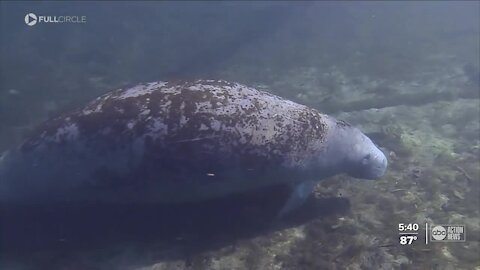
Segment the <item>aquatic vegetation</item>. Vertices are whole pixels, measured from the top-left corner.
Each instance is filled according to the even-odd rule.
[[[249,3],[228,1],[220,3],[118,3],[118,9],[98,3],[82,7],[72,4],[62,10],[86,13],[91,18],[109,18],[109,20],[93,20],[81,28],[26,28],[18,19],[25,15],[23,8],[38,7],[46,11],[57,11],[50,3],[28,3],[28,7],[10,3],[3,3],[2,40],[8,41],[1,53],[0,92],[0,152],[20,142],[24,133],[46,118],[77,106],[107,90],[143,81],[201,78],[237,81],[316,108],[359,127],[386,153],[389,159],[389,168],[384,178],[373,182],[359,182],[342,175],[321,181],[306,205],[297,214],[282,220],[275,220],[272,213],[285,202],[284,190],[252,194],[235,202],[222,201],[218,210],[209,213],[210,204],[199,206],[183,215],[157,207],[113,209],[86,216],[68,211],[48,209],[33,217],[35,223],[21,222],[18,228],[20,237],[13,242],[20,248],[7,256],[0,252],[0,267],[7,269],[34,269],[40,265],[50,269],[140,269],[144,270],[297,269],[480,269],[478,255],[480,248],[480,135],[478,3],[410,2],[359,2]],[[466,224],[467,242],[447,244],[439,243],[423,244],[424,230],[419,233],[419,240],[411,246],[398,245],[398,223],[438,224],[443,223]],[[42,224],[47,219],[55,220],[54,226]],[[41,239],[51,245],[39,249]],[[89,210],[103,208],[97,205]]]

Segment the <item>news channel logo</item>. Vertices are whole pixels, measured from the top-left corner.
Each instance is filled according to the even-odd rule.
[[[34,13],[29,13],[25,15],[24,20],[25,24],[29,26],[33,26],[39,23],[86,23],[86,16],[70,15],[53,16],[49,15],[37,15]]]
[[[430,241],[435,242],[462,242],[466,241],[466,236],[465,225],[435,225],[431,227],[430,236]]]

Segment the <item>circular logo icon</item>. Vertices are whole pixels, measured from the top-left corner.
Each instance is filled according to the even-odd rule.
[[[434,226],[432,230],[432,235],[433,239],[438,240],[444,240],[446,237],[446,231],[445,227],[441,226]]]
[[[37,16],[33,13],[28,13],[25,17],[24,19],[26,24],[29,26],[32,26],[36,24],[37,22]]]

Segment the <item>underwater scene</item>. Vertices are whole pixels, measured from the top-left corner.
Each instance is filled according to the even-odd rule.
[[[480,270],[480,1],[56,1],[0,1],[0,269],[163,270],[432,269],[436,270],[467,269]]]

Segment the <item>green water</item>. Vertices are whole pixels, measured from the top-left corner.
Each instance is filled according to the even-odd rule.
[[[389,157],[389,170],[381,180],[370,182],[357,181],[346,176],[338,176],[322,181],[304,211],[304,216],[288,221],[270,220],[271,207],[260,207],[270,192],[239,200],[248,206],[231,206],[240,214],[230,213],[222,219],[223,211],[235,212],[227,207],[211,212],[212,216],[200,216],[182,221],[189,234],[170,235],[156,228],[164,222],[153,217],[156,209],[143,210],[131,217],[132,211],[118,210],[111,218],[117,222],[94,223],[72,218],[60,229],[69,232],[68,226],[88,227],[80,237],[68,232],[65,239],[52,228],[51,237],[45,231],[49,245],[29,248],[10,246],[0,238],[0,265],[2,269],[436,269],[480,269],[480,118],[480,10],[479,2],[247,2],[194,1],[190,2],[11,2],[1,1],[0,9],[0,152],[15,147],[36,125],[53,116],[77,107],[105,92],[139,82],[184,79],[221,79],[239,82],[315,108],[359,127],[376,142]],[[425,244],[425,224],[460,224],[466,226],[466,242]],[[85,23],[37,23],[31,26],[26,24],[25,15],[31,12],[38,16],[85,16]],[[416,223],[420,225],[418,240],[411,245],[399,245],[398,223]],[[33,223],[20,227],[36,232],[25,239],[42,238],[43,230],[32,230]],[[45,211],[37,220],[58,218]],[[202,230],[189,231],[195,225]]]

